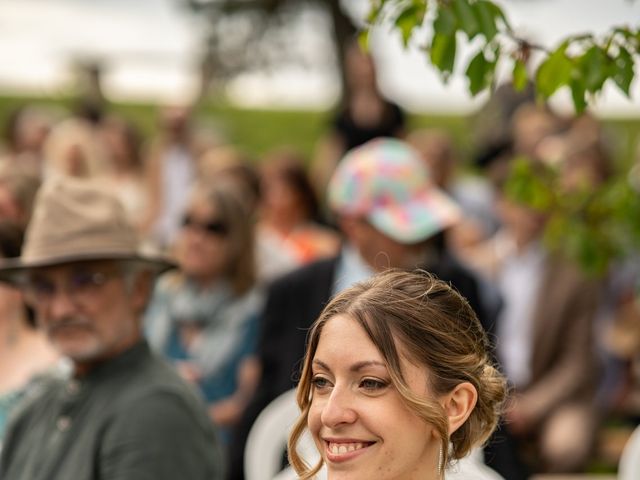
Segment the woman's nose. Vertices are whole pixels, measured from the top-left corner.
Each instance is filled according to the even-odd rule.
[[[348,391],[342,388],[338,388],[334,387],[321,412],[321,420],[324,425],[328,427],[335,427],[340,425],[353,423],[357,419],[356,406]]]

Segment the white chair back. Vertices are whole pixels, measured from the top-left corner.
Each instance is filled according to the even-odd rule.
[[[282,470],[282,460],[286,449],[289,432],[300,413],[295,398],[295,388],[282,394],[271,402],[260,414],[255,421],[251,429],[246,442],[244,462],[246,480],[272,480],[276,478],[288,478],[293,472],[289,469]],[[318,461],[319,455],[308,432],[306,432],[299,443],[298,450],[301,456],[313,465]],[[294,476],[290,478],[298,478]]]
[[[638,425],[625,445],[620,459],[618,471],[618,480],[636,480],[640,479],[640,427]]]

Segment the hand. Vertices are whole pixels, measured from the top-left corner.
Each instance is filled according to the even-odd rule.
[[[245,403],[236,399],[236,398],[232,396],[212,404],[208,408],[208,413],[213,422],[217,425],[228,427],[232,426],[238,423],[240,420],[244,411]]]
[[[178,361],[174,363],[178,373],[182,378],[188,382],[193,383],[197,383],[202,377],[202,373],[199,367],[192,362],[184,361]]]
[[[533,421],[524,409],[521,399],[516,395],[509,400],[505,411],[505,424],[511,433],[517,436],[522,436],[528,433],[531,429]]]

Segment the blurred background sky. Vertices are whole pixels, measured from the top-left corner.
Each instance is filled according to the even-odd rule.
[[[5,93],[33,94],[49,96],[65,91],[71,82],[74,63],[87,59],[104,64],[103,87],[107,96],[115,100],[126,100],[163,102],[188,101],[197,89],[199,61],[206,32],[205,23],[179,0],[1,0],[0,5],[0,92]],[[273,108],[329,108],[338,97],[340,84],[330,40],[331,23],[327,13],[310,7],[287,26],[286,39],[304,61],[264,71],[257,71],[240,75],[227,85],[226,93],[231,101],[242,106]],[[466,80],[460,72],[445,86],[418,48],[421,39],[417,38],[409,51],[403,49],[398,35],[390,32],[389,26],[375,29],[370,45],[378,62],[381,87],[386,94],[410,111],[466,113],[475,109],[485,98],[471,99],[466,92]],[[640,20],[640,2],[627,0],[503,0],[498,2],[505,10],[517,32],[550,47],[563,35],[587,31],[602,33],[614,25],[637,25]],[[627,99],[613,88],[608,88],[596,104],[596,113],[613,116],[637,116],[640,112],[640,83],[636,80],[632,88],[633,100]],[[342,5],[355,19],[362,18],[367,9],[368,0],[345,0]],[[568,99],[559,95],[556,101],[560,106],[568,104]],[[463,71],[466,60],[462,54],[459,72]]]

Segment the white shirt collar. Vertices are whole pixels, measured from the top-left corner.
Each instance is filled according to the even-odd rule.
[[[360,254],[354,246],[346,242],[342,248],[340,258],[335,273],[332,294],[334,295],[349,287],[355,283],[368,279],[375,274],[374,270],[363,260]]]

